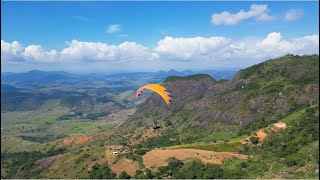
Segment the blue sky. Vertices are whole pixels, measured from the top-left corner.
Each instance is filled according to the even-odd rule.
[[[2,2],[1,11],[1,19],[2,23],[1,32],[2,47],[8,47],[8,51],[1,51],[1,56],[8,60],[0,62],[6,66],[1,71],[20,71],[32,69],[82,71],[90,67],[88,71],[104,71],[101,64],[109,68],[105,71],[124,71],[169,69],[173,68],[190,69],[194,67],[200,69],[208,68],[215,69],[233,69],[242,68],[265,60],[270,52],[261,52],[257,49],[257,58],[244,61],[246,55],[251,58],[252,54],[246,53],[251,43],[261,43],[264,39],[267,44],[267,40],[275,40],[274,44],[279,44],[278,48],[274,47],[270,51],[278,55],[286,53],[306,54],[315,52],[301,48],[297,51],[298,39],[305,38],[306,47],[320,45],[313,40],[318,38],[319,30],[319,2],[256,2],[252,1],[244,2],[60,2]],[[232,51],[231,55],[237,53],[234,47],[240,47],[247,50],[242,50],[238,61],[232,60],[236,57],[213,54],[205,50],[221,50],[214,45],[218,39],[210,37],[221,37],[226,39],[218,41],[224,48],[222,53]],[[69,55],[81,50],[70,48],[77,46],[91,46],[83,49],[91,49],[103,54],[96,58],[90,58],[93,52]],[[115,68],[122,65],[140,63],[141,59],[151,59],[149,63],[135,67],[131,65],[126,68]],[[61,52],[69,47],[68,56],[62,59]],[[193,47],[191,43],[198,43],[204,52],[199,53],[199,49]],[[117,49],[124,41],[136,44],[125,44],[121,50]],[[17,68],[16,64],[24,64],[26,68]],[[13,49],[17,46],[20,48],[18,53]],[[112,46],[117,46],[116,49],[108,50]],[[140,52],[139,57],[133,52]],[[158,69],[153,67],[159,63]],[[20,43],[14,46],[12,42]],[[259,5],[255,9],[252,5]],[[176,54],[179,50],[183,54]],[[173,39],[164,39],[169,36]],[[68,62],[71,56],[73,61]],[[217,18],[212,18],[215,13]],[[162,40],[163,45],[158,44]],[[101,47],[97,42],[102,43]],[[228,14],[223,14],[224,10]]]

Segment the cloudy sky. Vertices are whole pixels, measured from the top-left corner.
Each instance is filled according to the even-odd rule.
[[[256,2],[252,1],[246,2],[13,2],[1,1],[1,72],[18,72],[36,69],[43,70],[62,70],[72,72],[104,72],[108,73],[124,71],[151,71],[175,69],[179,70],[194,69],[234,70],[244,68],[257,63],[289,53],[301,55],[308,54],[319,54],[319,2]]]

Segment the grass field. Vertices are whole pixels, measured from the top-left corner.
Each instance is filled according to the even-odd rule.
[[[287,124],[289,124],[296,119],[300,118],[306,111],[306,108],[303,109],[298,111],[287,116],[280,121],[283,122]]]
[[[63,179],[74,178],[86,177],[88,176],[88,172],[95,163],[97,163],[101,164],[106,163],[105,156],[105,149],[104,147],[96,146],[92,146],[90,147],[82,147],[71,150],[70,151],[70,152],[66,154],[58,161],[51,167],[40,174],[41,179],[42,178],[65,178]]]
[[[228,143],[222,143],[200,144],[186,144],[174,146],[168,147],[170,149],[195,149],[212,151],[219,152],[237,152],[243,149],[243,144],[242,144],[239,142],[230,142]]]
[[[52,142],[58,139],[66,137],[73,137],[86,136],[101,132],[107,131],[119,125],[135,112],[135,109],[130,109],[111,114],[105,118],[97,120],[85,119],[59,120],[59,117],[71,113],[70,109],[60,105],[60,100],[49,100],[38,109],[33,111],[24,111],[2,112],[1,115],[1,151],[11,151],[15,152],[20,151],[30,151],[36,149],[42,143]]]
[[[216,131],[214,132],[213,132],[201,139],[200,141],[204,142],[221,141],[227,141],[232,139],[233,140],[240,137],[234,132],[226,132],[220,131]],[[242,138],[241,136],[240,139]]]

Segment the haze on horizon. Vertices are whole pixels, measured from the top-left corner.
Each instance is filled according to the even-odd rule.
[[[319,54],[319,2],[233,2],[232,5],[221,2],[15,2],[1,1],[2,26],[1,33],[1,72],[23,72],[36,69],[46,71],[60,71],[84,73],[148,72],[174,69],[179,71],[188,70],[237,70],[263,61],[290,53],[298,55]]]

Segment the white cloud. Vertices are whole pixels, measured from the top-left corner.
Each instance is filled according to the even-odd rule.
[[[149,60],[153,60],[159,57],[158,54],[157,54],[153,52],[148,48],[134,42],[124,42],[118,46],[120,59],[123,60],[138,60],[142,61]]]
[[[300,9],[291,9],[285,13],[284,19],[287,21],[292,21],[296,20],[300,18],[304,15],[304,11]]]
[[[30,45],[25,48],[23,53],[22,54],[23,57],[27,60],[44,61],[52,61],[56,60],[57,55],[57,51],[56,50],[52,50],[49,52],[45,52],[41,46],[39,45]]]
[[[141,59],[145,59],[149,60],[154,58],[154,54],[147,48],[141,45],[134,42],[125,42],[117,46],[115,45],[109,45],[105,43],[97,42],[85,42],[74,40],[69,43],[69,47],[64,49],[60,52],[61,57],[59,58],[62,60],[91,61],[124,61],[129,59],[133,60],[141,58]]]
[[[260,42],[256,44],[259,50],[260,49],[261,54],[266,54],[270,53],[274,54],[273,57],[282,55],[288,53],[300,55],[311,54],[318,54],[319,44],[319,35],[314,35],[301,37],[293,39],[290,41],[284,40],[281,34],[282,33],[278,33],[275,32],[268,34],[268,36]]]
[[[319,54],[319,35],[310,35],[289,39],[284,38],[280,32],[271,32],[263,38],[257,39],[247,38],[239,40],[234,40],[224,37],[201,37],[185,38],[165,37],[159,40],[156,46],[152,49],[144,46],[135,42],[124,42],[118,45],[111,45],[101,42],[88,42],[73,40],[69,43],[67,47],[59,51],[54,50],[46,51],[39,45],[31,45],[24,47],[17,41],[9,43],[1,40],[1,55],[2,63],[27,61],[28,62],[36,62],[47,63],[54,62],[62,64],[66,64],[71,63],[79,65],[86,63],[85,67],[107,68],[112,69],[116,68],[142,70],[148,70],[152,67],[162,69],[166,67],[175,68],[213,68],[244,67],[258,63],[264,60],[281,56],[289,53],[298,55],[315,54]]]
[[[23,51],[23,47],[22,46],[18,41],[13,41],[12,43],[4,42],[6,41],[1,40],[1,60],[8,60],[15,61],[19,59],[20,59],[19,56]]]
[[[12,43],[4,42],[6,41],[1,40],[1,59],[5,61],[45,61],[43,62],[57,60],[57,52],[56,50],[52,50],[49,52],[44,51],[42,47],[39,45],[30,45],[26,47],[23,47],[22,44],[17,41],[13,41]]]
[[[211,52],[218,51],[229,44],[231,40],[228,39],[223,37],[214,37],[206,38],[202,37],[188,38],[178,38],[168,37],[168,36],[158,41],[158,45],[155,49],[155,51],[161,55],[168,57],[171,57],[175,59],[185,60],[189,60],[193,58],[193,57],[197,57],[201,56],[204,57],[208,56]]]
[[[294,39],[292,49],[293,49],[292,53],[300,55],[309,54],[319,54],[319,35],[317,35],[313,34],[315,35],[310,35]]]
[[[117,32],[119,32],[121,30],[121,26],[118,24],[114,24],[110,25],[107,29],[106,32],[110,34]]]
[[[70,60],[102,60],[107,59],[109,60],[114,58],[116,53],[116,47],[114,46],[110,46],[106,44],[99,42],[85,42],[74,40],[72,40],[71,43],[68,43],[69,47],[64,49],[60,52],[61,58],[61,59],[65,60],[69,59]]]
[[[166,37],[158,42],[158,46],[154,49],[159,55],[161,60],[168,60],[173,64],[178,61],[182,62],[189,63],[189,67],[200,66],[203,68],[210,66],[223,67],[248,66],[271,58],[275,58],[289,53],[298,55],[315,54],[319,54],[318,47],[319,49],[319,35],[311,35],[288,40],[285,40],[279,32],[273,32],[268,34],[265,38],[257,39],[245,39],[237,41],[222,37],[212,37],[180,38]]]
[[[221,13],[213,14],[211,18],[211,23],[215,25],[235,25],[246,19],[255,18],[256,20],[265,21],[271,20],[275,17],[269,15],[268,13],[268,9],[267,5],[260,5],[252,4],[249,11],[240,10],[238,13],[233,14],[229,13],[231,12],[225,11]]]

